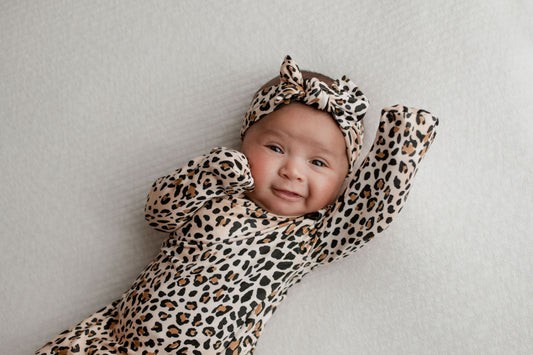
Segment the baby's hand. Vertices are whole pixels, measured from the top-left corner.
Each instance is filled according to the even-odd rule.
[[[383,137],[374,144],[387,146],[391,142],[394,136],[398,144],[401,136],[401,154],[411,157],[419,157],[419,161],[425,154],[435,137],[438,118],[424,110],[398,105],[382,109],[382,125],[378,129],[383,128]]]
[[[244,154],[235,150],[223,147],[216,147],[206,157],[203,166],[205,170],[210,172],[216,177],[217,183],[217,188],[223,189],[224,193],[231,195],[246,192],[253,191],[254,187],[254,183],[249,166],[248,161]]]

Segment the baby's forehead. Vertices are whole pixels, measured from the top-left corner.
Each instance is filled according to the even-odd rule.
[[[342,134],[342,131],[335,121],[328,113],[319,118],[315,118],[306,122],[304,117],[303,122],[309,124],[302,124],[298,125],[294,123],[299,121],[295,120],[291,125],[290,119],[293,119],[294,116],[289,114],[280,118],[270,114],[260,120],[257,125],[261,133],[287,133],[293,131],[301,131],[312,132],[318,134],[323,133],[324,129],[328,129],[328,131]],[[316,110],[322,112],[324,111]],[[301,116],[305,116],[305,114]]]
[[[285,139],[308,144],[317,150],[321,150],[330,153],[334,153],[337,149],[344,153],[345,147],[345,142],[340,128],[331,116],[323,111],[315,110],[325,114],[321,115],[316,115],[307,122],[304,115],[303,120],[294,118],[298,115],[291,115],[292,112],[285,112],[287,115],[267,115],[258,122],[256,129],[259,136]]]
[[[263,121],[268,125],[282,126],[286,122],[285,119],[290,119],[299,118],[304,120],[307,119],[313,122],[314,126],[328,126],[335,127],[337,130],[342,131],[335,119],[330,113],[301,102],[296,101],[282,106],[270,113],[266,115],[257,122]],[[274,117],[277,119],[272,119]]]

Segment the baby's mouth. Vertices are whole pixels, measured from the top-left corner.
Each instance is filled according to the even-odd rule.
[[[300,199],[302,196],[294,192],[286,190],[273,188],[273,191],[275,195],[281,198],[292,201]]]

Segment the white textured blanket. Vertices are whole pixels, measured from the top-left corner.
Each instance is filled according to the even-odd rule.
[[[533,353],[532,246],[533,171],[531,113],[533,109],[533,7],[529,1],[237,1],[116,2],[102,1],[58,2],[4,1],[0,7],[0,251],[1,353],[30,354],[52,337],[119,296],[157,251],[163,235],[152,231],[144,224],[143,207],[151,182],[213,146],[238,147],[240,120],[256,88],[275,75],[284,56],[290,53],[302,67],[337,77],[346,74],[362,88],[372,104],[365,120],[368,150],[381,108],[398,103],[427,109],[440,117],[439,134],[420,171],[406,207],[389,230],[351,258],[316,271],[293,289],[267,326],[257,348],[256,355],[403,354],[520,354]]]

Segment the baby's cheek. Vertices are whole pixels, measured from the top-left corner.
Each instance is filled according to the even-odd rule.
[[[329,202],[329,203],[333,203],[339,196],[342,192],[344,187],[345,178],[341,179],[343,180],[339,180],[332,184],[334,187],[331,192],[331,198]]]
[[[313,206],[309,206],[314,208],[314,210],[318,210],[323,208],[330,204],[334,199],[332,189],[324,185],[322,188],[318,189],[315,190],[313,200],[312,202]]]
[[[260,188],[263,184],[263,180],[261,174],[257,173],[254,169],[251,169],[251,173],[254,184],[255,189],[256,189]]]

